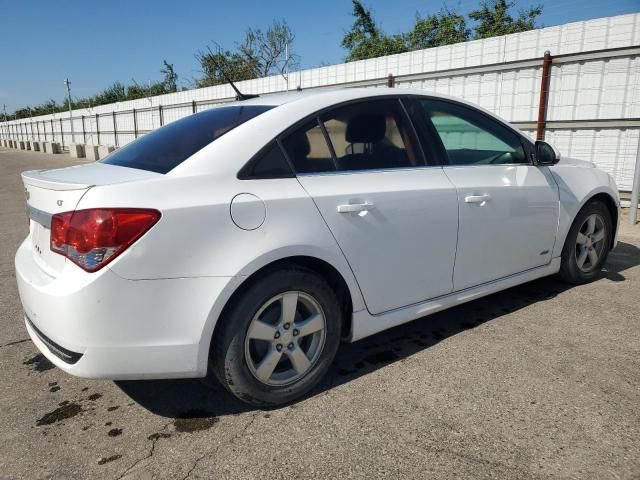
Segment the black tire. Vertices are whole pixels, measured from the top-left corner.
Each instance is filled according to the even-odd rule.
[[[610,249],[613,232],[613,227],[611,215],[607,207],[600,201],[594,200],[583,207],[576,217],[566,238],[562,253],[561,262],[560,277],[567,282],[574,284],[581,284],[590,282],[597,278],[607,258]],[[588,218],[596,214],[602,221],[605,232],[601,250],[595,263],[589,264],[589,268],[585,270],[579,267],[579,262],[578,258],[583,247],[578,247],[577,243],[578,239],[578,235]],[[599,247],[597,245],[592,248]]]
[[[339,301],[335,293],[323,277],[312,271],[299,267],[292,267],[268,273],[251,283],[233,302],[226,311],[212,341],[209,368],[221,384],[239,399],[254,406],[267,407],[285,404],[299,398],[316,386],[326,373],[334,359],[340,342],[342,315]],[[302,377],[290,383],[282,385],[269,385],[258,380],[248,365],[245,353],[245,339],[252,320],[262,307],[277,295],[296,290],[309,296],[321,307],[325,320],[324,342],[316,357],[316,361]]]

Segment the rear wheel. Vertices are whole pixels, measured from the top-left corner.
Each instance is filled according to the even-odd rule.
[[[563,250],[560,275],[565,280],[571,283],[577,284],[589,282],[596,278],[605,262],[609,252],[611,243],[611,236],[613,232],[611,216],[606,206],[598,201],[593,201],[585,206],[578,214],[567,236]]]
[[[213,341],[210,366],[217,379],[231,392],[245,402],[258,406],[269,406],[283,404],[298,398],[306,393],[320,381],[328,369],[336,354],[340,339],[341,325],[341,310],[335,293],[323,278],[311,270],[293,268],[271,272],[249,286],[233,304],[225,315]]]

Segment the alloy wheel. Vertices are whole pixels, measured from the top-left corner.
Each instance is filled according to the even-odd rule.
[[[601,215],[594,213],[586,218],[579,230],[576,239],[575,257],[578,268],[582,271],[586,273],[593,271],[596,267],[600,258],[604,252],[607,237],[605,223]]]
[[[245,338],[245,357],[248,368],[254,377],[262,383],[271,386],[280,386],[296,382],[309,372],[321,356],[325,341],[326,329],[326,319],[321,307],[313,297],[301,291],[288,291],[273,297],[263,304],[250,322]]]

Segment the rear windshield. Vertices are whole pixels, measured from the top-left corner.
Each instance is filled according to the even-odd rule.
[[[248,106],[238,106],[220,107],[198,113],[171,123],[165,126],[153,131],[117,150],[104,159],[103,163],[151,171],[161,173],[167,173],[195,153],[227,132],[273,107],[269,106],[250,105]]]

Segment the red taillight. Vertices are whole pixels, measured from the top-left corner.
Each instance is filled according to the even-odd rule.
[[[97,208],[60,213],[52,216],[51,227],[50,247],[52,251],[63,255],[88,272],[95,272],[115,258],[145,233],[159,220],[161,215],[159,211],[147,209],[109,208]]]

